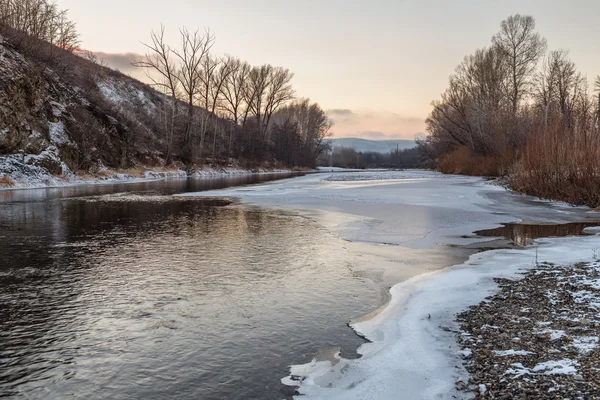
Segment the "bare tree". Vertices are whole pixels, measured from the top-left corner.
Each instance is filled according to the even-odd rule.
[[[238,128],[243,110],[244,103],[246,98],[245,91],[247,87],[247,80],[251,67],[248,63],[235,58],[230,58],[228,61],[231,67],[231,73],[228,77],[223,88],[223,100],[222,108],[228,115],[232,122],[229,128],[228,158],[231,157],[233,138],[233,134]]]
[[[208,53],[201,59],[200,68],[196,73],[200,83],[197,94],[199,101],[198,105],[204,109],[201,118],[201,127],[199,148],[201,157],[203,156],[204,142],[211,116],[211,111],[213,108],[212,96],[213,92],[212,89],[214,81],[214,76],[220,64],[221,60]]]
[[[66,16],[66,12],[62,11],[57,16],[52,25],[50,37],[50,42],[60,48],[70,51],[75,51],[79,46],[80,42],[75,23],[69,20]]]
[[[517,114],[520,101],[522,100],[528,89],[530,82],[530,78],[539,60],[546,51],[546,41],[535,30],[535,19],[530,16],[524,16],[517,14],[509,17],[501,23],[501,31],[492,37],[493,44],[499,48],[506,58],[510,72],[510,78],[508,87],[512,104],[512,108],[513,116]]]
[[[169,45],[167,45],[164,38],[165,29],[163,25],[158,33],[152,31],[150,35],[151,39],[151,44],[142,43],[149,51],[145,54],[144,59],[133,63],[137,67],[146,68],[146,74],[152,85],[162,92],[168,95],[170,100],[170,109],[165,111],[165,128],[167,147],[165,160],[166,164],[170,164],[173,150],[175,131],[175,122],[177,111],[177,100],[179,92],[180,81],[178,75],[178,67],[173,59],[173,52]]]
[[[279,67],[271,69],[268,79],[268,86],[263,114],[264,114],[263,128],[264,134],[268,132],[270,121],[274,112],[284,104],[294,98],[294,91],[292,87],[291,82],[293,75],[288,69]]]
[[[596,78],[595,83],[595,91],[599,92],[598,93],[597,102],[597,129],[600,130],[600,76],[599,74]]]
[[[330,130],[333,124],[326,114],[317,103],[313,103],[306,99],[302,99],[280,108],[273,116],[273,126],[275,157],[292,165],[301,165],[314,166],[320,155],[330,149],[327,139],[331,134]]]
[[[181,87],[184,99],[187,104],[187,115],[184,139],[188,151],[187,161],[191,162],[191,151],[192,129],[194,114],[195,98],[199,91],[202,82],[201,77],[202,63],[208,56],[214,42],[214,37],[208,29],[203,35],[199,31],[189,32],[186,28],[180,29],[181,39],[181,48],[172,50],[179,63],[179,69],[176,75]]]
[[[255,117],[257,126],[261,128],[263,120],[263,114],[264,106],[266,102],[265,97],[266,97],[269,85],[269,79],[271,75],[273,67],[270,65],[264,65],[259,67],[253,67],[248,76],[248,87],[246,91],[247,97],[248,111]]]
[[[232,63],[231,58],[225,57],[219,61],[217,70],[215,72],[212,76],[210,88],[211,106],[210,113],[213,119],[214,130],[212,156],[214,161],[216,158],[216,147],[218,128],[222,126],[221,124],[217,124],[217,119],[216,110],[220,106],[226,84],[235,67],[235,63]]]
[[[78,48],[79,44],[79,38],[76,28],[76,24],[68,19],[66,10],[60,10],[55,2],[48,0],[0,0],[0,23],[4,24],[14,29],[23,34],[29,35],[48,42],[66,50],[72,51]]]
[[[229,115],[234,124],[235,125],[239,125],[243,106],[245,99],[245,92],[247,84],[248,75],[251,69],[251,65],[236,58],[229,58],[228,63],[230,65],[231,71],[227,79],[223,88],[223,96],[224,100],[222,107]]]

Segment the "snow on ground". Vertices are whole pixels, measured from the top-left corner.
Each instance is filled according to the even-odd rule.
[[[364,171],[357,171],[359,172],[334,174],[325,179],[326,181],[337,182],[375,181],[380,180],[386,181],[389,180],[397,180],[430,178],[434,176],[441,179],[446,178],[452,178],[452,175],[445,175],[437,172],[422,170],[408,170],[390,171],[386,170]]]
[[[359,351],[364,356],[357,360],[341,360],[336,364],[307,365],[292,367],[291,376],[283,380],[288,384],[302,383],[298,391],[309,399],[443,399],[462,398],[464,394],[457,393],[454,386],[457,380],[465,379],[466,373],[462,368],[457,368],[462,353],[456,346],[454,333],[458,328],[454,320],[454,315],[472,305],[482,301],[498,287],[492,279],[499,276],[506,278],[518,278],[521,272],[534,268],[536,259],[567,265],[593,259],[592,249],[600,243],[600,236],[580,238],[549,239],[540,244],[537,251],[533,248],[518,250],[495,250],[473,255],[466,263],[435,273],[415,277],[392,288],[392,300],[385,310],[372,319],[352,326],[356,331],[374,342],[363,345]],[[542,362],[529,369],[517,363],[506,374],[521,376],[528,374],[577,374],[578,361],[569,359]],[[517,351],[508,350],[497,355],[534,354],[526,350]],[[589,339],[585,343],[595,345],[596,341]]]
[[[495,356],[502,357],[509,357],[517,355],[529,355],[534,354],[536,353],[524,350],[517,350],[511,349],[509,350],[494,350],[493,352]]]
[[[454,389],[457,379],[465,379],[466,372],[460,359],[468,355],[458,347],[454,336],[459,327],[455,321],[456,314],[481,301],[499,288],[493,278],[517,278],[540,262],[547,261],[566,264],[591,260],[600,244],[600,236],[542,240],[536,243],[539,248],[493,250],[473,255],[465,262],[440,271],[429,272],[425,264],[433,260],[442,245],[472,243],[473,239],[461,237],[479,229],[496,227],[502,222],[513,222],[529,218],[531,214],[546,222],[554,220],[581,220],[591,217],[586,209],[560,207],[559,211],[551,204],[508,193],[501,187],[488,185],[480,178],[448,176],[426,171],[372,172],[338,172],[317,174],[295,179],[248,187],[204,192],[185,195],[237,197],[248,204],[286,209],[315,211],[311,216],[349,241],[348,251],[358,248],[361,257],[368,250],[385,255],[396,268],[411,268],[402,260],[417,253],[422,259],[410,259],[419,268],[411,270],[412,276],[394,285],[390,290],[391,299],[385,308],[370,318],[351,324],[354,330],[371,341],[358,349],[363,358],[348,361],[339,355],[333,360],[316,361],[291,367],[289,376],[281,381],[289,385],[299,385],[298,391],[309,399],[448,399],[465,396]],[[550,360],[531,369],[520,368],[527,373],[570,373],[578,365],[572,360]],[[364,268],[377,269],[378,263]],[[368,263],[372,259],[364,257],[363,262]],[[414,252],[422,248],[426,253]]]
[[[47,169],[40,166],[29,164],[30,162],[47,158],[57,163],[61,163],[55,148],[51,147],[44,151],[38,155],[29,155],[25,156],[15,155],[0,157],[0,182],[7,181],[11,183],[7,188],[51,186],[59,186],[65,184],[66,178],[70,173],[69,168],[62,164],[64,179],[60,176],[50,174]],[[0,183],[0,191],[2,188],[2,183]]]
[[[195,171],[190,175],[193,177],[207,177],[230,176],[236,176],[252,174],[275,174],[290,173],[291,171],[282,169],[278,170],[258,169],[251,170],[239,169],[213,169],[209,168]]]
[[[53,144],[60,146],[65,144],[70,143],[70,139],[68,137],[65,131],[64,122],[60,121],[56,123],[49,122],[49,129],[50,139]]]
[[[51,146],[38,155],[12,155],[0,157],[0,190],[7,189],[54,187],[77,185],[134,182],[174,178],[209,178],[261,174],[275,174],[290,173],[290,170],[269,170],[263,169],[251,170],[220,168],[206,168],[190,174],[182,170],[146,170],[141,168],[139,172],[131,173],[124,173],[101,165],[96,174],[92,174],[82,177],[73,173],[64,162],[60,160],[58,149],[54,146]],[[58,174],[52,174],[46,169],[35,164],[46,158],[60,165],[62,172]],[[60,135],[60,122],[50,129],[56,129],[55,135]],[[3,178],[9,180],[10,184],[3,184]]]
[[[364,170],[362,169],[355,169],[336,167],[326,167],[321,166],[317,167],[317,170],[321,172],[364,172]]]
[[[128,81],[119,80],[108,78],[103,81],[97,83],[97,87],[106,100],[119,107],[125,109],[140,106],[149,114],[157,112],[157,107],[155,103],[149,99],[146,93]]]

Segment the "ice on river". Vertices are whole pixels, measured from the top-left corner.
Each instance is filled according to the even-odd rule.
[[[390,303],[372,318],[352,324],[352,329],[372,341],[359,348],[362,358],[350,361],[341,357],[292,367],[290,376],[281,380],[286,384],[299,386],[298,391],[308,399],[450,399],[464,396],[455,391],[455,381],[467,373],[462,367],[461,353],[455,342],[455,332],[459,329],[453,317],[468,307],[483,300],[498,288],[493,279],[497,277],[512,278],[544,261],[565,265],[582,261],[591,261],[600,245],[600,236],[538,240],[537,248],[492,250],[473,255],[464,263],[438,271],[419,274],[392,286]],[[463,237],[477,230],[496,227],[503,222],[533,221],[560,222],[593,218],[586,209],[569,207],[510,194],[503,188],[488,184],[479,178],[443,175],[425,171],[369,172],[338,172],[317,174],[295,179],[250,187],[199,193],[191,195],[238,197],[244,202],[261,206],[314,211],[313,217],[349,241],[395,246],[398,258],[402,257],[402,248],[434,249],[442,245],[471,243],[477,239]],[[558,365],[543,365],[538,368],[545,373],[558,373]]]

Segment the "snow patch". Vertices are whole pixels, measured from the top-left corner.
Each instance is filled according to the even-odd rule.
[[[518,378],[525,375],[575,375],[577,372],[577,368],[580,364],[576,361],[568,359],[564,359],[560,360],[552,360],[537,364],[531,369],[527,368],[520,363],[511,364],[512,368],[505,371],[505,375],[514,375],[514,379]]]
[[[435,178],[443,178],[449,176],[435,172],[420,170],[404,170],[400,171],[378,170],[363,171],[359,172],[335,173],[325,179],[326,181],[335,182],[347,182],[370,181],[393,180],[402,180],[431,179],[433,174]],[[324,172],[327,169],[323,169]]]
[[[118,93],[112,82],[107,81],[97,84],[98,88],[104,97],[110,102],[116,105],[120,105],[124,100],[122,96]]]
[[[510,349],[512,350],[494,350],[493,353],[494,355],[499,357],[516,356],[521,356],[537,354],[534,352],[523,350],[516,350]]]
[[[565,331],[561,330],[545,329],[535,329],[533,333],[537,335],[547,335],[551,341],[555,341],[567,336],[568,336]]]
[[[65,131],[65,127],[63,121],[56,122],[58,123],[49,122],[49,127],[50,139],[52,143],[59,146],[70,143],[70,140],[67,135]]]
[[[575,348],[579,353],[584,355],[589,353],[593,351],[599,347],[599,336],[579,336],[577,337],[573,337],[571,344],[571,346]]]
[[[453,327],[454,315],[471,305],[479,303],[497,289],[497,285],[492,279],[498,276],[508,279],[518,278],[521,273],[536,267],[531,261],[536,255],[536,248],[494,250],[473,255],[466,263],[438,272],[419,276],[394,286],[391,290],[392,299],[386,309],[372,319],[352,325],[356,331],[373,342],[362,345],[358,352],[363,356],[356,360],[342,360],[325,373],[323,364],[317,369],[311,369],[309,365],[304,365],[303,374],[296,382],[299,386],[298,391],[309,399],[397,399],[397,393],[405,393],[405,398],[426,399],[450,399],[457,394],[453,384],[459,379],[465,379],[466,371],[455,368],[460,351],[456,347],[454,335],[439,328],[443,326]],[[546,239],[538,243],[537,256],[540,262],[550,261],[562,265],[569,265],[580,262],[590,262],[591,256],[589,249],[599,246],[600,236]],[[547,375],[576,374],[578,364],[575,360],[564,359],[540,363],[531,368],[516,362],[505,374],[515,378],[525,375],[543,374]],[[541,334],[548,334],[553,340],[565,336],[564,331],[544,328],[535,330]]]
[[[561,360],[553,361],[549,361],[538,364],[534,367],[532,371],[536,373],[542,373],[546,375],[572,375],[577,373],[577,368],[580,364],[576,361],[568,359],[563,359]]]

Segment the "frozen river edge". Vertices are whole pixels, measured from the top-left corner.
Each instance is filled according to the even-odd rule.
[[[283,380],[286,384],[299,385],[298,391],[307,398],[324,399],[426,399],[464,398],[470,395],[456,391],[456,382],[468,380],[463,363],[463,355],[456,341],[458,326],[454,316],[499,290],[495,278],[517,279],[541,262],[565,265],[593,261],[594,249],[600,247],[600,238],[596,236],[538,240],[535,245],[524,249],[500,249],[474,254],[466,262],[436,271],[419,273],[392,286],[390,303],[371,319],[353,324],[352,328],[371,341],[358,350],[363,357],[357,360],[315,360],[311,363],[292,367],[290,376]],[[201,193],[197,195],[238,197],[247,203],[267,207],[321,211],[330,216],[319,220],[348,241],[410,248],[427,249],[442,245],[465,245],[477,240],[462,237],[479,229],[492,228],[503,222],[527,220],[546,223],[568,222],[596,218],[587,209],[567,207],[558,203],[542,202],[507,193],[503,188],[488,186],[480,178],[450,177],[423,171],[373,172],[329,175],[322,174],[247,188]],[[406,220],[415,225],[408,229],[402,229]],[[411,216],[419,213],[424,218],[410,221]]]

